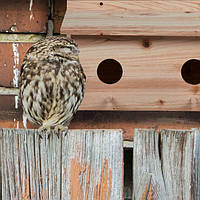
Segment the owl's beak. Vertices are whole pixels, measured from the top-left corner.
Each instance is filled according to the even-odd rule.
[[[80,50],[76,48],[73,53],[74,53],[75,56],[78,56],[80,52]]]

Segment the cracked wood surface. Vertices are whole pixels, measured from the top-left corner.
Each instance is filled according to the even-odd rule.
[[[175,200],[182,199],[184,200],[189,199],[199,200],[200,196],[199,182],[200,178],[199,168],[200,170],[199,158],[200,152],[199,148],[200,144],[200,129],[186,130],[165,130],[157,131],[154,129],[135,129],[133,149],[133,199],[137,200],[142,199],[146,199],[157,200],[171,199]],[[143,182],[144,174],[146,174],[146,180],[149,176],[151,177],[149,191],[147,188],[149,181]]]
[[[66,136],[62,135],[58,139],[57,135],[43,135],[40,137],[37,130],[7,129],[0,129],[1,138],[1,154],[3,195],[3,199],[15,199],[30,200],[47,199],[52,200],[56,199],[91,200],[111,200],[122,199],[123,191],[123,157],[122,134],[121,130],[73,130],[68,132]]]

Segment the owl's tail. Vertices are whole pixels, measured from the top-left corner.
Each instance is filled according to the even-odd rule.
[[[0,95],[19,95],[19,88],[10,87],[6,87],[0,86]]]

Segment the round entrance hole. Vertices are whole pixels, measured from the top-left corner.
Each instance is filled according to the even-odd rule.
[[[107,60],[103,60],[98,66],[97,71],[98,78],[103,82],[107,84],[113,84],[117,82],[121,79],[123,72],[121,64],[117,61],[113,59],[105,59]]]
[[[181,74],[184,81],[190,84],[195,85],[200,83],[200,60],[195,59],[191,59],[184,63],[181,70]]]

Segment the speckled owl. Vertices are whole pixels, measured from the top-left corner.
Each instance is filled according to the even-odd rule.
[[[47,131],[53,130],[57,133],[60,131],[65,131],[69,124],[73,116],[76,112],[83,99],[86,79],[86,77],[81,66],[78,55],[79,51],[76,43],[72,40],[68,38],[51,36],[41,40],[34,44],[27,52],[24,59],[21,70],[20,85],[20,95],[23,111],[23,117],[28,119],[31,122],[40,125],[40,129]]]

